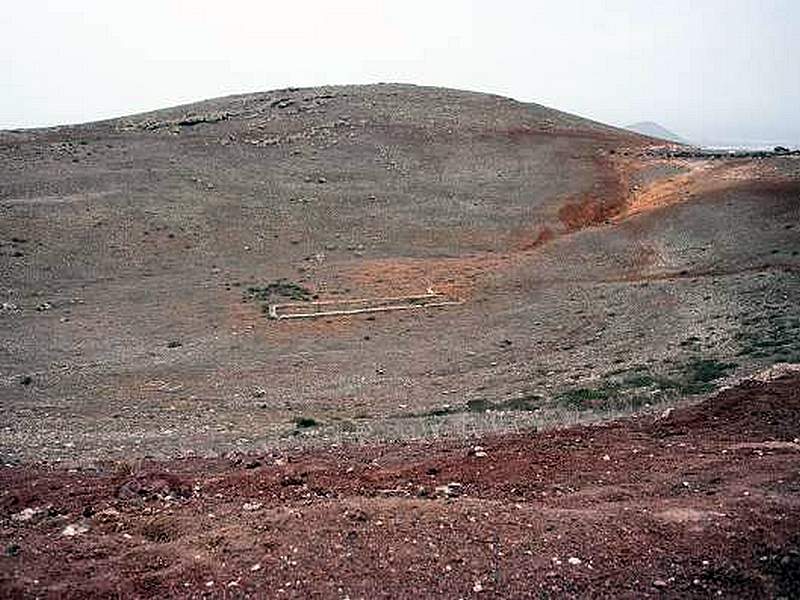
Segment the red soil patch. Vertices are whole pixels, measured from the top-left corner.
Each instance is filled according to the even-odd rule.
[[[567,232],[573,232],[588,227],[598,225],[603,223],[618,213],[622,204],[622,199],[606,199],[590,194],[579,200],[566,202],[559,210],[558,217]]]
[[[464,299],[470,296],[482,276],[504,266],[511,259],[507,256],[487,253],[456,258],[390,259],[379,259],[366,261],[345,271],[344,275],[352,284],[362,290],[367,290],[377,295],[386,295],[424,293],[428,287],[454,298]]]
[[[762,162],[750,161],[743,163],[739,161],[709,160],[673,160],[672,162],[687,168],[688,172],[658,180],[640,189],[631,190],[624,209],[616,216],[619,221],[639,213],[654,210],[674,204],[687,201],[696,195],[706,194],[733,187],[741,187],[757,183],[761,188],[780,183],[777,171],[774,166]],[[632,172],[642,167],[641,163],[630,161],[620,163],[620,168]]]
[[[707,193],[727,187],[748,185],[756,181],[766,186],[775,168],[763,165],[702,161],[678,161],[690,168],[689,172],[656,181],[640,190],[632,188],[631,181],[635,172],[646,165],[639,159],[596,156],[594,160],[601,175],[600,181],[592,191],[565,201],[556,214],[562,231],[547,225],[537,226],[534,233],[522,231],[511,244],[509,254],[484,253],[454,258],[394,259],[370,260],[345,270],[342,277],[365,295],[408,294],[423,292],[428,287],[460,299],[467,299],[489,274],[527,259],[530,253],[559,236],[624,218],[688,199],[693,194]],[[658,258],[653,249],[642,249],[638,256],[642,265],[650,264]],[[507,133],[513,136],[541,133],[521,130]]]
[[[558,211],[558,217],[566,233],[574,232],[584,228],[600,225],[617,215],[624,209],[628,196],[628,172],[622,163],[612,161],[606,157],[595,157],[594,160],[602,177],[594,189],[576,198],[568,199]]]
[[[540,246],[551,241],[557,237],[556,232],[550,227],[546,225],[534,228],[535,235],[531,235],[530,231],[525,231],[521,234],[517,236],[517,240],[512,245],[513,251],[526,253],[536,249]]]

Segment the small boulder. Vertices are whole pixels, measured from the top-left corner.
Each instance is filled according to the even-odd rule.
[[[83,534],[89,531],[89,527],[83,524],[68,524],[64,529],[61,536],[72,537]]]
[[[456,482],[451,482],[445,485],[435,487],[435,492],[437,496],[441,496],[447,498],[452,498],[457,497],[463,495],[464,491],[463,484]]]

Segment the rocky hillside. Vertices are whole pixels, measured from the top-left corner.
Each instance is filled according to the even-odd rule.
[[[710,391],[727,377],[798,355],[799,176],[796,158],[716,160],[658,158],[644,152],[649,139],[549,109],[485,94],[399,85],[282,90],[227,98],[89,125],[0,133],[0,275],[4,293],[0,323],[0,399],[4,407],[0,450],[5,460],[87,461],[145,455],[169,457],[354,440],[384,440],[511,430],[601,418]],[[461,303],[454,306],[303,321],[268,321],[265,306],[280,301],[340,300],[424,293],[429,287]]]

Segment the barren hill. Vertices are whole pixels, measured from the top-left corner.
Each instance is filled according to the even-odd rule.
[[[686,140],[659,124],[651,121],[644,121],[625,126],[625,128],[639,134],[654,138],[682,144],[687,144]]]
[[[401,443],[388,451],[413,456],[422,440],[446,438],[450,447],[480,445],[485,436],[532,435],[533,453],[546,451],[535,431],[632,414],[660,414],[667,407],[695,402],[777,362],[800,362],[800,163],[796,157],[673,158],[649,149],[650,139],[533,104],[470,92],[392,84],[283,90],[225,98],[120,119],[68,127],[0,132],[0,401],[3,407],[0,454],[9,466],[2,520],[9,545],[32,533],[10,515],[54,500],[21,491],[45,476],[28,465],[38,461],[55,468],[96,469],[101,479],[146,458],[164,461],[144,470],[200,472],[223,459],[269,471],[290,451],[302,462],[343,444],[357,443],[354,456],[378,443]],[[434,308],[409,299],[401,310],[304,319],[269,320],[269,305],[290,302],[311,313],[327,306],[427,294],[429,289],[450,302]],[[156,568],[152,587],[129,580],[118,588],[139,595],[182,592]],[[21,580],[25,564],[2,567],[16,594],[37,592]],[[150,499],[193,503],[193,493],[144,493]],[[166,553],[173,534],[156,534],[143,546]],[[306,477],[292,479],[316,503]],[[86,499],[106,503],[91,483]],[[202,575],[179,572],[197,585]]]
[[[321,425],[313,434],[413,437],[427,427],[483,427],[487,419],[461,410],[470,400],[496,404],[531,397],[526,410],[491,425],[501,428],[551,418],[562,420],[560,393],[614,383],[608,379],[642,368],[652,377],[682,378],[694,359],[728,363],[760,339],[762,324],[747,325],[763,305],[768,324],[787,318],[785,359],[799,351],[791,342],[797,298],[797,161],[680,162],[643,157],[644,138],[542,107],[475,93],[395,85],[281,91],[228,98],[90,125],[2,133],[0,196],[3,282],[8,306],[3,313],[2,395],[10,428],[2,443],[6,456],[56,459],[248,449],[296,437],[295,417],[311,418]],[[294,285],[323,300],[418,294],[433,288],[465,302],[457,307],[301,322],[268,322],[250,288],[287,293]],[[459,414],[428,425],[427,413],[443,410]]]

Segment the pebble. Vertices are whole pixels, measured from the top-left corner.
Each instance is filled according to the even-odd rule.
[[[88,532],[89,530],[88,526],[80,524],[68,524],[62,532],[62,535],[68,537],[72,537]]]
[[[447,484],[442,486],[438,486],[434,489],[437,495],[442,495],[448,498],[457,497],[463,494],[463,484],[456,482],[451,482]]]
[[[31,520],[35,515],[42,511],[38,508],[26,508],[21,511],[17,513],[11,515],[11,519],[14,521],[22,522]]]
[[[476,445],[471,449],[471,453],[474,457],[479,458],[483,458],[488,456],[487,452],[485,450],[482,446]]]

